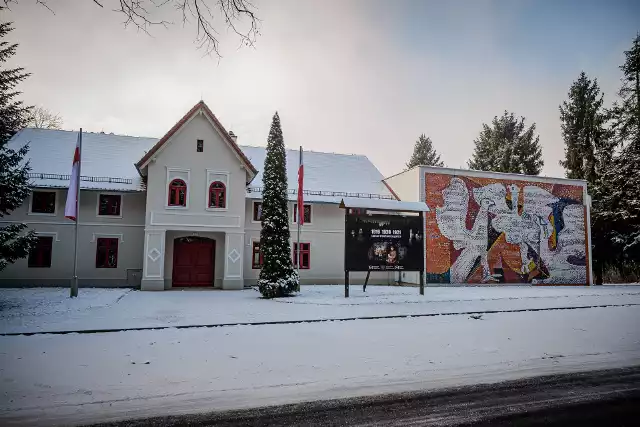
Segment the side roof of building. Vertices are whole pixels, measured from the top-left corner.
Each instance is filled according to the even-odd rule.
[[[81,188],[114,191],[145,191],[145,186],[135,165],[159,142],[158,138],[137,137],[103,133],[83,132],[83,147]],[[383,176],[366,156],[308,151],[304,153],[305,177],[305,200],[318,202],[339,203],[342,197],[365,197],[394,199],[392,194],[383,182]],[[67,188],[69,184],[72,157],[78,134],[73,131],[27,128],[16,133],[7,146],[12,149],[18,149],[29,143],[29,152],[27,156],[31,166],[31,178],[33,187]],[[243,154],[257,169],[257,174],[248,190],[248,198],[261,199],[262,171],[266,154],[266,147],[252,146],[239,146]],[[286,149],[288,188],[293,201],[297,182],[299,150]]]

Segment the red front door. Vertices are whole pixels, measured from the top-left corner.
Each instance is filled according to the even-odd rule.
[[[177,238],[174,242],[173,273],[172,282],[173,287],[196,286],[213,286],[214,278],[215,241],[206,239],[186,241]]]

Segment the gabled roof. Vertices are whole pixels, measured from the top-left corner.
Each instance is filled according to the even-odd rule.
[[[156,142],[157,138],[132,137],[112,134],[83,132],[81,188],[117,191],[144,191],[142,179],[134,166],[135,161],[143,156],[146,151]],[[35,187],[68,188],[74,151],[78,133],[73,131],[25,128],[12,137],[7,148],[18,149],[29,143],[29,151],[26,157],[30,162],[31,170],[31,185]]]
[[[366,156],[304,151],[305,173],[305,200],[309,202],[338,204],[344,197],[361,197],[379,199],[394,199],[393,195],[382,181],[382,175]],[[146,151],[157,145],[158,139],[89,132],[83,134],[82,173],[81,188],[117,191],[144,191],[144,185],[134,162],[144,156]],[[27,155],[32,167],[31,183],[33,187],[68,188],[73,151],[77,140],[77,132],[27,128],[16,134],[8,143],[8,148],[17,149],[30,142],[30,149]],[[290,200],[297,200],[296,192],[299,154],[298,150],[286,150],[287,174]],[[238,146],[251,164],[263,168],[267,148],[254,146]],[[245,197],[253,199],[262,199],[262,173],[258,172]]]
[[[345,197],[387,198],[394,199],[393,195],[382,181],[383,176],[367,157],[362,155],[357,155],[304,151],[304,185],[305,191],[304,200],[311,202],[333,203],[337,204]],[[290,200],[297,200],[296,190],[299,159],[299,150],[286,149],[286,166]],[[266,147],[240,146],[248,158],[255,164],[263,166],[266,156]],[[263,174],[261,170],[254,180],[247,197],[254,199],[262,199]]]
[[[212,123],[221,136],[223,140],[227,143],[247,169],[253,179],[257,175],[258,171],[249,160],[228,133],[207,105],[201,100],[192,108],[159,140],[156,143],[135,165],[140,170],[145,167],[147,163],[151,160],[154,154],[192,117],[200,111],[204,113]]]

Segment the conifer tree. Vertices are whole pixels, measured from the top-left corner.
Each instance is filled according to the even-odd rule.
[[[478,138],[474,141],[475,145],[472,157],[468,162],[469,168],[477,170],[525,174],[532,175],[537,175],[541,172],[543,164],[541,147],[539,141],[539,136],[535,135],[536,124],[534,123],[527,128],[524,123],[524,117],[517,119],[514,114],[506,111],[501,117],[495,116],[491,125],[483,124],[483,129]]]
[[[608,132],[605,127],[606,121],[606,113],[603,107],[603,97],[596,79],[592,80],[588,78],[585,72],[581,72],[579,78],[571,84],[568,94],[568,99],[559,106],[562,136],[565,144],[565,159],[559,162],[565,168],[567,178],[587,180],[590,186],[596,185],[600,172],[610,162],[613,152],[609,144]]]
[[[286,154],[279,116],[276,112],[273,118],[268,138],[263,175],[262,211],[260,241],[260,246],[263,256],[263,262],[258,282],[260,292],[266,298],[286,296],[294,292],[298,284],[298,276],[292,265],[292,254],[289,240],[290,236],[288,210],[288,187],[286,169]]]
[[[430,138],[425,136],[425,134],[421,134],[415,144],[413,153],[409,161],[406,165],[408,169],[418,165],[443,167],[444,163],[441,161],[440,156],[436,151]]]
[[[609,228],[609,243],[613,252],[619,255],[619,259],[612,261],[619,265],[625,263],[640,264],[640,34],[633,41],[632,49],[625,51],[625,62],[620,67],[623,75],[621,88],[618,93],[619,99],[610,111],[614,138],[619,148],[619,154],[615,156],[611,165],[603,174],[604,187],[601,191],[602,197],[598,200],[598,207],[594,209],[597,221],[607,224]]]
[[[21,101],[13,100],[21,93],[15,90],[18,84],[30,75],[22,68],[6,68],[6,61],[16,53],[17,44],[8,43],[5,38],[12,29],[11,23],[0,23],[0,218],[4,217],[20,206],[30,194],[28,175],[30,169],[28,163],[23,160],[28,151],[27,145],[15,151],[7,147],[8,142],[14,134],[26,125],[28,109]],[[4,269],[7,265],[27,256],[31,248],[35,243],[35,236],[33,231],[27,231],[27,225],[19,223],[13,223],[0,228],[0,270]]]

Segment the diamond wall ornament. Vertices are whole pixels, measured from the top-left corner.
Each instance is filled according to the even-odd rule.
[[[153,249],[149,251],[148,256],[153,262],[156,262],[161,256],[161,254],[159,250],[155,248],[153,248]]]
[[[228,255],[228,257],[231,262],[235,263],[239,260],[240,256],[240,255],[236,249],[233,249]]]

